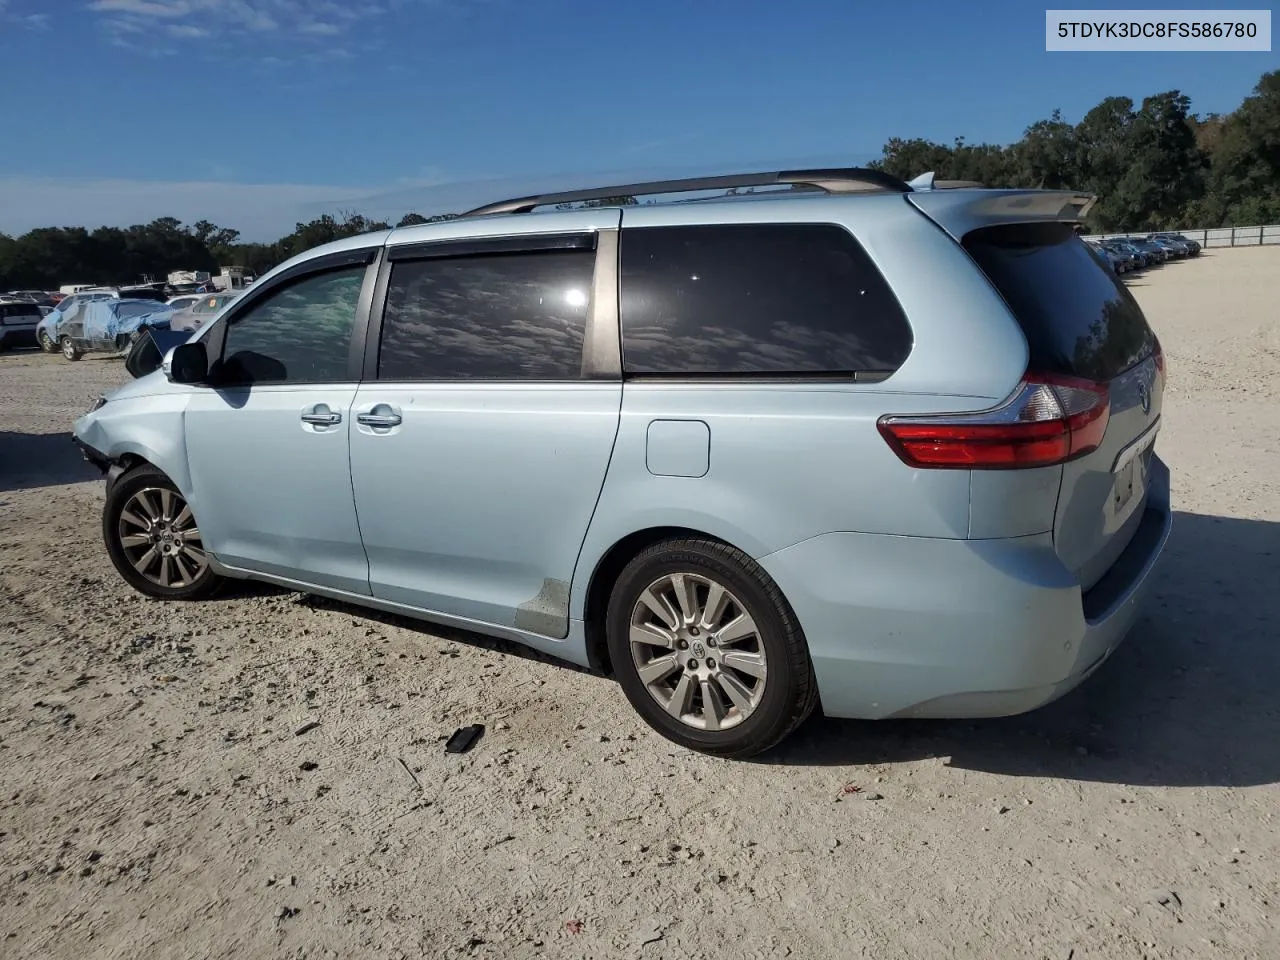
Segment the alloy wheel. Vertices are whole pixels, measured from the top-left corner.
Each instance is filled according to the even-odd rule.
[[[648,585],[634,605],[630,619],[629,644],[635,668],[647,691],[669,715],[695,730],[718,731],[735,727],[751,716],[762,700],[768,673],[766,653],[755,621],[740,600],[727,587],[704,575],[688,572],[668,574]]]
[[[147,487],[136,492],[125,504],[117,525],[117,536],[128,561],[139,574],[156,585],[170,589],[191,586],[208,568],[208,559],[203,548],[200,532],[189,506],[181,495],[165,487]]]

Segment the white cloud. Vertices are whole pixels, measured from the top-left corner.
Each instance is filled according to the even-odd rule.
[[[90,10],[100,15],[107,29],[116,32],[127,32],[143,24],[164,21],[187,20],[214,35],[232,35],[246,31],[261,32],[283,31],[301,36],[321,38],[340,35],[343,31],[334,21],[371,21],[386,12],[386,8],[377,4],[339,3],[332,0],[92,0],[87,5]]]
[[[210,31],[202,27],[186,24],[169,24],[166,31],[173,37],[183,39],[198,39],[205,38],[210,36]]]
[[[188,0],[94,0],[89,5],[90,9],[98,12],[127,14],[166,18],[178,18],[190,15],[194,9],[204,4],[193,3]]]
[[[53,18],[50,14],[42,12],[36,13],[26,13],[23,8],[32,6],[32,0],[23,3],[19,3],[16,7],[7,0],[0,0],[0,35],[4,32],[5,28],[4,24],[13,23],[20,27],[34,31],[49,30]]]

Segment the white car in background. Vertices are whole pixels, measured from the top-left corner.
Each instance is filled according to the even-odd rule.
[[[236,290],[203,294],[199,296],[196,302],[174,314],[169,329],[193,331],[217,315],[222,309],[241,295],[242,290]]]

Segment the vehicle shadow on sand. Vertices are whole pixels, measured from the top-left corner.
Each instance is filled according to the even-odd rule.
[[[1051,777],[1137,785],[1242,787],[1280,782],[1280,523],[1179,513],[1159,568],[1150,610],[1110,661],[1076,690],[1049,706],[1020,716],[978,721],[844,721],[815,716],[777,749],[759,758],[757,762],[808,766],[898,762],[945,756],[953,767],[1008,775]]]
[[[70,432],[47,434],[29,434],[0,430],[0,493],[89,481],[101,478],[101,473],[84,459],[79,448],[73,443]]]
[[[914,720],[852,721],[814,716],[780,746],[747,762],[771,765],[830,766],[904,762],[943,756],[952,767],[1015,776],[1047,777],[1146,786],[1252,786],[1280,782],[1280,582],[1280,523],[1179,513],[1158,571],[1150,610],[1111,659],[1076,690],[1051,705],[1020,716],[973,721]],[[298,595],[298,602],[454,642],[555,665],[600,681],[601,675],[518,644],[318,597]],[[234,581],[219,597],[226,600],[289,592],[264,584]]]

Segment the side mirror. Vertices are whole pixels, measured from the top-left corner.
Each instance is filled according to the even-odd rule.
[[[202,384],[208,381],[208,359],[204,344],[199,341],[179,344],[166,353],[162,362],[162,369],[169,382],[184,384]]]

